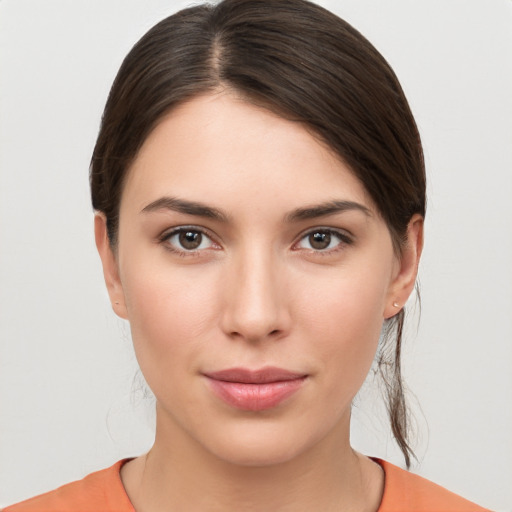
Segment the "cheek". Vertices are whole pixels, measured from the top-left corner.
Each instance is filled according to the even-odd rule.
[[[157,377],[162,373],[164,360],[167,370],[177,371],[189,369],[193,371],[194,355],[200,353],[203,346],[211,341],[212,325],[218,316],[216,309],[218,288],[214,274],[193,268],[173,268],[169,265],[151,265],[137,264],[134,257],[124,270],[124,274],[128,278],[123,280],[123,286],[135,351],[142,370],[149,381]]]
[[[292,295],[300,298],[300,316],[308,316],[311,324],[327,330],[330,338],[348,332],[379,332],[384,318],[384,314],[389,283],[388,274],[384,269],[375,270],[364,264],[357,268],[349,267],[342,269],[336,269],[301,284],[293,291]]]
[[[336,395],[343,391],[339,388],[344,387],[348,395],[354,395],[362,384],[374,359],[383,323],[383,310],[386,302],[387,282],[383,277],[375,278],[376,274],[361,272],[340,272],[338,276],[333,275],[321,285],[317,286],[306,295],[302,296],[298,317],[305,333],[305,339],[314,344],[314,349],[323,365],[321,374],[330,380],[331,392]]]

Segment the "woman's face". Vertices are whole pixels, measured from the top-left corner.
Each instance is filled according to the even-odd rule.
[[[350,405],[371,366],[384,319],[398,312],[393,302],[403,304],[413,287],[418,253],[398,259],[394,255],[390,233],[361,184],[345,166],[303,127],[247,103],[229,93],[200,96],[178,107],[156,127],[144,144],[128,174],[120,207],[119,239],[116,258],[108,248],[102,217],[96,219],[96,233],[109,290],[116,312],[130,321],[135,350],[142,371],[157,400],[157,439],[165,431],[170,438],[234,463],[253,465],[280,463],[335,439],[348,443]],[[420,239],[421,221],[413,222],[413,238]]]

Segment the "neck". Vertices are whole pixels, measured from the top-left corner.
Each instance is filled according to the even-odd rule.
[[[255,466],[234,464],[214,455],[183,434],[157,421],[157,433],[154,445],[148,454],[138,458],[124,466],[121,474],[127,493],[137,511],[152,512],[175,510],[223,512],[243,510],[249,512],[265,510],[284,512],[298,512],[316,510],[339,512],[360,511],[376,512],[380,503],[383,485],[382,471],[377,465],[354,451],[349,445],[349,417],[343,432],[332,432],[313,447],[290,459],[279,463]]]

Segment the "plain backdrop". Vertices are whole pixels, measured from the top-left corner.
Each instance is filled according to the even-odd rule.
[[[145,398],[132,351],[128,326],[113,316],[105,290],[93,240],[93,217],[88,194],[88,166],[106,96],[123,57],[139,37],[157,21],[191,2],[164,0],[0,0],[0,506],[43,492],[150,448],[153,434],[151,398]],[[398,75],[415,114],[424,143],[429,183],[425,251],[420,270],[422,309],[420,327],[416,334],[417,315],[411,318],[403,363],[417,422],[417,451],[420,462],[412,470],[494,510],[512,511],[512,227],[512,2],[508,0],[326,0],[320,2],[357,27],[386,57]],[[400,453],[393,444],[374,384],[368,382],[356,402],[352,441],[359,450],[403,465]]]

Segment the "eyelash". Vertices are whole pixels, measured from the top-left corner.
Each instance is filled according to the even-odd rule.
[[[330,249],[305,249],[311,254],[322,256],[329,256],[340,251],[354,243],[354,238],[345,231],[327,227],[315,227],[302,234],[299,239],[294,245],[294,247],[310,236],[317,233],[327,234],[336,237],[340,242],[334,247]]]
[[[207,249],[194,249],[190,250],[174,248],[169,242],[172,237],[187,232],[199,233],[210,240],[212,244],[220,248],[220,246],[214,239],[210,233],[203,228],[195,226],[180,226],[164,233],[158,239],[159,243],[163,244],[167,250],[181,257],[195,257],[200,256],[201,252]],[[334,248],[328,249],[304,249],[315,255],[326,256],[331,255],[336,252],[341,250],[345,247],[351,245],[354,241],[352,237],[344,231],[332,228],[322,227],[316,227],[300,235],[298,241],[293,244],[294,248],[305,239],[313,234],[318,233],[327,234],[338,238],[339,242]],[[293,250],[301,250],[300,249],[291,249]]]
[[[200,256],[201,252],[206,249],[202,249],[186,250],[185,248],[179,249],[170,244],[169,241],[173,236],[188,232],[198,233],[210,240],[212,244],[221,247],[214,240],[211,234],[203,228],[200,228],[196,226],[180,226],[164,233],[158,239],[159,243],[163,244],[167,250],[181,257],[195,257]]]

